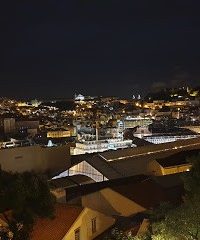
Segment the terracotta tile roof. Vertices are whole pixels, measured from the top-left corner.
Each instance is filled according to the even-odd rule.
[[[65,204],[56,204],[55,217],[54,219],[43,219],[41,218],[37,219],[32,231],[31,236],[31,240],[62,240],[65,235],[73,224],[82,211],[83,209],[84,208],[74,206],[70,206]]]

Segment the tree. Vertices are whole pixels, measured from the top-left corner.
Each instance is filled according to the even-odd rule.
[[[196,240],[200,239],[200,155],[194,156],[189,159],[188,160],[192,163],[192,167],[190,171],[183,175],[183,179],[185,190],[184,202],[179,206],[172,206],[167,209],[166,206],[161,206],[153,211],[150,218],[151,220],[151,239],[154,240],[169,240],[167,239],[174,240]],[[142,240],[144,236],[140,236],[134,239],[138,239]]]
[[[186,192],[186,197],[189,199],[193,198],[195,196],[200,196],[200,154],[196,155],[198,156],[193,156],[187,159],[192,165],[192,167],[188,173],[183,177],[184,185]]]
[[[4,214],[8,210],[12,210],[12,216],[13,217],[9,218],[5,216],[8,224],[8,232],[13,232],[13,237],[8,239],[20,240],[24,240],[29,239],[29,234],[32,228],[34,221],[36,217],[53,217],[54,209],[55,197],[51,193],[49,187],[48,182],[45,176],[41,175],[31,172],[27,172],[20,174],[14,174],[2,171],[0,171],[0,213]],[[0,230],[2,235],[5,235],[4,230]]]
[[[200,206],[199,202],[196,202],[196,204],[190,204],[188,201],[180,206],[175,208],[171,210],[165,215],[164,219],[158,222],[154,222],[152,225],[152,239],[186,239],[191,239],[196,240],[200,238],[200,234],[199,230],[200,226]]]
[[[132,236],[129,236],[122,231],[121,231],[117,228],[113,228],[110,232],[104,239],[105,240],[133,240]]]

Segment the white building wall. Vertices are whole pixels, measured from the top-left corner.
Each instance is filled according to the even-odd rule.
[[[106,178],[98,171],[88,163],[85,161],[82,162],[72,167],[68,170],[68,174],[69,176],[78,174],[82,174],[87,176],[91,178],[97,182],[103,181],[108,179]]]
[[[80,143],[76,143],[76,147],[71,151],[73,155],[76,155],[88,153],[101,152],[113,149],[125,148],[133,146],[132,144],[132,140],[127,140],[123,141],[120,139],[109,139],[107,140],[91,141],[87,141]]]
[[[144,137],[144,141],[145,140],[154,144],[159,144],[163,143],[174,142],[180,140],[195,138],[198,136],[196,135],[183,135],[181,136],[158,136]]]

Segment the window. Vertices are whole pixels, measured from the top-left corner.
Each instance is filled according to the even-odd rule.
[[[75,235],[75,240],[80,240],[80,228],[79,228],[74,231]]]
[[[93,234],[96,233],[97,229],[96,228],[96,218],[94,218],[91,220],[92,226],[92,232]]]

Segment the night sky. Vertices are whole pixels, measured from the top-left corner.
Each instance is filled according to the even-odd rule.
[[[28,0],[24,1],[20,0],[11,1],[5,0],[0,9],[1,34],[0,39],[0,95],[11,97],[44,97],[72,97],[75,92],[87,95],[109,95],[129,97],[133,94],[140,92],[144,94],[150,89],[162,86],[174,86],[181,83],[200,85],[200,1],[186,0],[174,1],[114,0],[69,0],[44,0],[36,1]]]

